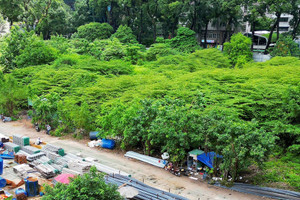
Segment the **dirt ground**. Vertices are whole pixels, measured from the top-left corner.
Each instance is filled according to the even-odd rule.
[[[59,138],[46,135],[45,132],[36,132],[29,121],[21,120],[23,121],[0,123],[0,133],[11,137],[14,134],[18,134],[30,137],[31,141],[35,141],[39,136],[44,141],[55,145],[64,148],[66,153],[67,152],[75,154],[80,153],[85,157],[93,157],[98,159],[98,162],[114,168],[128,173],[132,175],[132,177],[144,182],[150,186],[177,194],[192,200],[221,200],[225,199],[232,200],[253,200],[270,199],[247,194],[245,194],[213,186],[212,186],[202,181],[198,181],[192,180],[187,177],[177,177],[169,173],[162,169],[137,161],[126,158],[122,153],[116,153],[118,152],[97,148],[89,148],[86,143],[82,141],[78,141],[68,138]]]

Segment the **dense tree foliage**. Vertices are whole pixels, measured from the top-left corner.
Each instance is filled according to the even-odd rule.
[[[277,41],[275,46],[272,50],[271,55],[274,56],[300,56],[300,50],[298,44],[292,40],[292,38],[288,36],[287,37],[283,36],[280,36],[279,40]]]
[[[287,37],[279,39],[272,53],[274,58],[264,63],[252,63],[251,40],[241,34],[232,34],[240,23],[242,14],[241,6],[251,2],[252,8],[245,18],[254,28],[261,23],[260,19],[266,10],[281,13],[296,9],[286,0],[280,9],[277,1],[256,1],[228,0],[206,1],[202,0],[186,1],[163,0],[157,1],[114,1],[90,0],[66,1],[70,7],[65,6],[63,1],[57,0],[38,1],[13,1],[0,4],[0,12],[11,22],[23,21],[22,27],[12,26],[11,33],[0,39],[0,68],[4,73],[0,73],[0,111],[11,116],[17,116],[18,111],[25,110],[28,98],[33,102],[32,110],[28,113],[33,117],[33,121],[42,125],[49,124],[53,127],[53,134],[58,136],[70,133],[79,138],[86,136],[89,131],[99,130],[102,137],[117,139],[122,149],[142,149],[145,154],[156,156],[167,150],[171,156],[170,160],[178,164],[183,163],[187,152],[199,147],[206,151],[214,151],[223,156],[223,162],[214,163],[226,179],[228,174],[233,176],[233,181],[242,171],[252,164],[263,166],[269,155],[276,151],[284,155],[298,156],[300,152],[299,110],[299,89],[300,65],[298,57],[295,44]],[[199,47],[196,35],[207,34],[207,26],[210,22],[225,28],[224,47],[224,52],[212,48],[203,50]],[[61,190],[68,190],[67,186],[59,186],[48,193],[55,197],[69,198]],[[296,187],[299,174],[286,178],[291,187]],[[6,7],[16,5],[15,15]],[[271,24],[270,30],[275,31],[277,18]],[[71,185],[69,189],[73,190],[77,185]],[[206,48],[206,38],[202,46]]]
[[[78,176],[71,180],[70,184],[66,185],[66,184],[57,183],[54,188],[47,186],[45,187],[46,193],[42,198],[44,200],[67,199],[97,200],[123,200],[123,198],[117,190],[117,186],[115,185],[106,184],[103,175],[98,173],[95,167],[92,167],[89,173],[87,173],[81,176]]]
[[[217,27],[223,27],[225,31],[224,39],[221,43],[229,41],[233,31],[238,31],[243,21],[249,22],[252,30],[271,30],[270,39],[274,31],[279,32],[278,24],[282,13],[288,13],[293,15],[293,19],[290,23],[293,28],[291,34],[294,39],[299,32],[299,0],[217,0],[190,0],[186,1],[166,0],[134,1],[115,0],[111,1],[95,0],[46,0],[38,0],[34,1],[22,0],[18,1],[14,0],[10,1],[2,0],[0,3],[0,12],[12,24],[19,21],[24,22],[23,26],[30,30],[35,29],[38,34],[42,33],[45,38],[49,39],[53,35],[60,34],[70,37],[80,26],[91,23],[109,23],[113,28],[114,32],[121,26],[130,28],[138,42],[149,46],[155,42],[157,37],[161,36],[166,39],[175,37],[179,24],[184,25],[192,30],[199,36],[199,43],[201,42],[203,47],[207,46],[208,25],[211,24]],[[266,17],[264,13],[272,13],[276,16],[275,20]],[[203,43],[200,39],[204,38]],[[244,6],[247,10],[242,9]]]
[[[240,66],[252,60],[252,53],[250,47],[252,43],[250,39],[248,37],[244,36],[240,33],[237,34],[232,36],[230,42],[225,43],[224,46],[224,50],[225,54],[227,54],[232,62],[233,66]]]
[[[74,37],[82,38],[87,40],[91,42],[95,40],[96,39],[106,39],[110,37],[113,31],[113,29],[109,24],[105,23],[99,23],[93,22],[95,23],[90,23],[79,27],[77,30],[76,36],[75,34]]]

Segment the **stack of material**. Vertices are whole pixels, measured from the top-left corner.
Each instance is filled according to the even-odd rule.
[[[19,150],[17,154],[16,152],[16,155],[25,155],[27,157],[31,155],[26,152],[21,150]]]
[[[17,162],[18,164],[22,164],[27,163],[26,155],[18,154],[20,155],[15,155],[14,159],[16,163]]]
[[[22,150],[31,155],[34,154],[40,153],[40,150],[38,148],[30,146],[24,146],[20,148],[22,149]]]
[[[50,164],[51,160],[47,157],[45,156],[43,156],[33,161],[32,164],[36,166],[36,165],[43,164],[47,164],[45,163]]]
[[[79,175],[81,174],[77,171],[72,170],[67,168],[63,168],[62,171],[63,174],[68,174]]]
[[[36,171],[39,171],[42,175],[42,176],[48,179],[49,178],[51,178],[55,176],[57,171],[55,171],[57,170],[50,165],[48,164],[41,164],[34,167],[38,170]]]
[[[79,172],[81,174],[88,173],[90,171],[91,165],[92,164],[83,161],[73,160],[72,160],[68,162],[68,168],[75,171]]]
[[[13,135],[13,143],[14,143],[20,146],[26,146],[30,145],[30,138],[28,137],[23,136],[19,135]]]
[[[68,160],[68,161],[75,160],[82,161],[83,159],[82,158],[71,153],[69,153],[65,155],[64,158]]]
[[[43,151],[45,152],[47,157],[51,160],[55,160],[59,158],[61,156],[53,152],[47,151]]]
[[[44,146],[42,150],[42,151],[47,152],[53,152],[60,155],[60,156],[64,156],[65,155],[64,151],[65,150],[61,148],[51,144],[48,144]]]
[[[58,171],[58,173],[61,173],[64,167],[65,166],[55,164],[51,164],[52,167]]]
[[[27,156],[27,160],[31,162],[35,160],[40,158],[41,157],[47,155],[43,152],[41,152],[39,153]]]
[[[4,142],[4,148],[10,152],[15,152],[16,153],[20,150],[20,146],[10,142],[6,142],[5,144]]]
[[[2,134],[0,134],[0,141],[3,143],[9,142],[9,137],[6,136]]]
[[[92,162],[91,164],[96,167],[98,171],[103,172],[110,175],[111,174],[120,174],[124,176],[131,176],[128,173],[118,170],[102,164],[96,162]]]
[[[67,158],[63,157],[59,157],[53,161],[55,162],[53,163],[64,166],[65,167],[69,166],[68,165],[68,161],[69,161]]]
[[[167,163],[167,161],[165,160],[159,159],[152,157],[140,154],[132,151],[128,151],[124,156],[136,159],[158,167],[163,168],[164,168]]]
[[[17,174],[22,177],[27,177],[27,174],[30,173],[34,172],[35,170],[32,168],[27,164],[20,164],[22,165],[18,165],[13,167],[13,171]]]
[[[128,177],[120,175],[108,175],[110,176],[105,176],[105,182],[108,183],[114,184],[120,187],[126,185],[126,187],[129,186],[138,190],[138,194],[134,197],[134,199],[141,200],[154,200],[152,199],[159,200],[187,200],[186,198],[167,192],[151,187],[135,179]]]

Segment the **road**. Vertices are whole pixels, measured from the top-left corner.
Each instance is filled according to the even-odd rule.
[[[72,153],[76,154],[80,152],[84,157],[92,157],[97,158],[99,162],[106,165],[128,173],[132,175],[132,177],[144,182],[150,186],[177,194],[192,200],[222,200],[226,199],[231,200],[255,200],[270,199],[241,193],[226,189],[210,185],[204,182],[192,180],[187,177],[177,177],[169,173],[162,169],[137,161],[128,159],[124,157],[124,153],[96,148],[90,148],[86,145],[87,141],[78,141],[71,138],[60,138],[46,135],[43,131],[38,133],[33,128],[29,121],[23,120],[21,121],[0,123],[0,133],[11,137],[14,134],[18,134],[30,137],[31,141],[35,141],[39,136],[44,141],[55,145],[64,148],[66,152]]]

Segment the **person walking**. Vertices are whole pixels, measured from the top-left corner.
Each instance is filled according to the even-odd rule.
[[[49,124],[47,125],[46,126],[46,130],[48,135],[50,135],[51,127]]]

